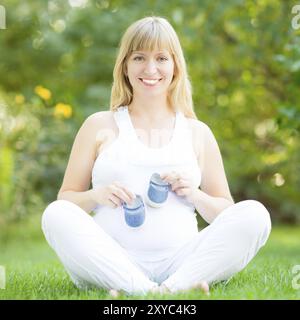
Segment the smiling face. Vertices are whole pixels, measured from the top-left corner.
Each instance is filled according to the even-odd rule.
[[[133,94],[152,95],[167,94],[168,88],[172,81],[174,73],[174,61],[169,51],[165,50],[146,51],[142,50],[143,51],[133,51],[131,55],[129,56],[127,64],[127,75],[130,83],[133,89]]]

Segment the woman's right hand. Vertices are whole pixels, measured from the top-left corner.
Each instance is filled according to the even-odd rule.
[[[135,194],[131,192],[126,188],[123,186],[118,182],[114,182],[106,186],[99,186],[93,189],[92,197],[95,202],[99,204],[104,206],[108,206],[112,208],[116,208],[122,205],[122,201],[130,204],[135,198]]]

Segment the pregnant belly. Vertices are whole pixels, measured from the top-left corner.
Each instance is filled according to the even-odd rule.
[[[99,209],[94,217],[95,222],[104,229],[104,231],[112,237],[123,247],[128,250],[147,253],[165,251],[180,247],[194,236],[198,231],[196,216],[192,210],[181,204],[170,205],[159,208],[146,207],[146,216],[144,224],[137,228],[130,227],[126,224],[122,208],[113,209],[106,207]]]

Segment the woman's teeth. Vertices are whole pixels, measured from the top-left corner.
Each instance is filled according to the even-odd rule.
[[[144,84],[148,85],[152,85],[152,86],[158,83],[161,79],[149,80],[144,79],[140,79]]]

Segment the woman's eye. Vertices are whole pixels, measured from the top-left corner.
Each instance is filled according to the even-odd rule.
[[[136,56],[133,60],[138,61],[140,61],[140,59],[144,58],[140,56]]]
[[[158,58],[162,61],[167,61],[168,59],[164,57],[163,57]]]

